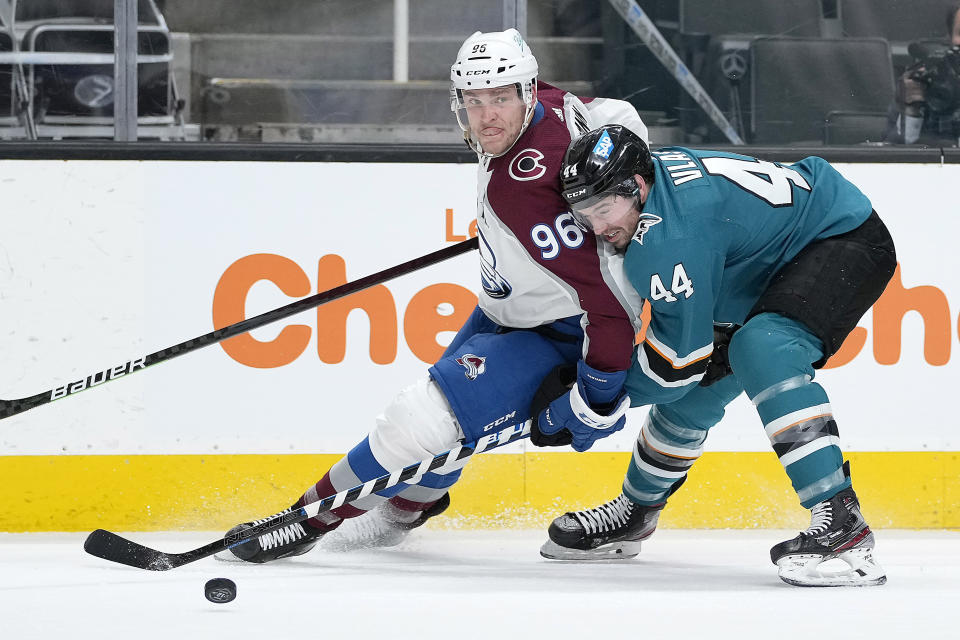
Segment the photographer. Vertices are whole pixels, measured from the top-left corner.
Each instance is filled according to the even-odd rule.
[[[932,45],[918,42],[910,45],[909,52],[917,61],[905,70],[897,84],[896,104],[891,107],[885,141],[897,143],[957,146],[960,133],[960,18],[960,4],[954,4],[946,14],[946,23],[949,45]]]

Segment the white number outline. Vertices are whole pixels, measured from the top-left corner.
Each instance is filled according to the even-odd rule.
[[[559,255],[562,246],[572,249],[576,249],[583,245],[585,238],[583,231],[569,211],[556,216],[553,227],[545,223],[539,223],[533,226],[530,232],[531,240],[541,251],[541,258],[545,260],[553,260]]]
[[[795,170],[776,163],[762,160],[724,157],[700,157],[701,161],[709,174],[722,176],[749,193],[764,200],[773,207],[793,206],[793,191],[790,183],[809,192],[812,188],[802,175]]]
[[[651,275],[650,284],[650,300],[655,301],[663,299],[667,302],[676,302],[682,294],[685,299],[690,297],[694,294],[694,289],[692,281],[687,274],[681,261],[674,266],[671,281],[671,285],[669,290],[665,285],[659,274],[655,272]]]

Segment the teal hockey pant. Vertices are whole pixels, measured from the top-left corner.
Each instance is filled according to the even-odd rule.
[[[755,406],[769,441],[785,470],[802,505],[808,508],[850,486],[850,481],[842,469],[842,454],[838,441],[838,432],[826,392],[814,380],[813,364],[823,357],[823,343],[802,324],[775,313],[762,313],[752,318],[734,334],[729,346],[728,356],[733,373],[710,386],[695,386],[678,401],[652,406],[638,437],[623,485],[624,494],[635,502],[646,505],[661,504],[701,455],[708,431],[723,418],[726,406],[744,390]]]

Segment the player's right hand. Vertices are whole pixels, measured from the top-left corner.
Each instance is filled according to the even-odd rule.
[[[626,418],[625,414],[630,407],[630,398],[625,392],[618,398],[609,414],[600,414],[593,410],[581,396],[577,384],[568,393],[552,402],[532,420],[531,435],[535,429],[549,437],[567,430],[571,435],[571,447],[579,453],[590,449],[596,440],[606,437],[620,430],[625,426]]]
[[[569,430],[561,429],[553,433],[544,433],[539,429],[538,420],[539,415],[556,399],[567,394],[576,380],[577,374],[577,369],[575,365],[561,365],[554,368],[544,379],[534,396],[530,411],[532,421],[530,439],[535,446],[542,447],[567,446],[571,444],[573,437]]]

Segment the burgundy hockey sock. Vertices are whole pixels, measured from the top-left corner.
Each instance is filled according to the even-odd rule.
[[[411,523],[417,520],[421,515],[437,502],[437,500],[426,502],[418,502],[406,499],[399,496],[394,496],[388,501],[394,509],[392,513],[393,518],[399,522]]]
[[[304,524],[327,533],[337,528],[342,523],[344,519],[356,517],[367,512],[347,504],[346,504],[329,511],[319,513],[315,517],[307,519]],[[293,507],[298,508],[306,504],[318,501],[329,496],[335,495],[338,491],[329,480],[329,471],[314,486],[309,488],[297,501]]]

